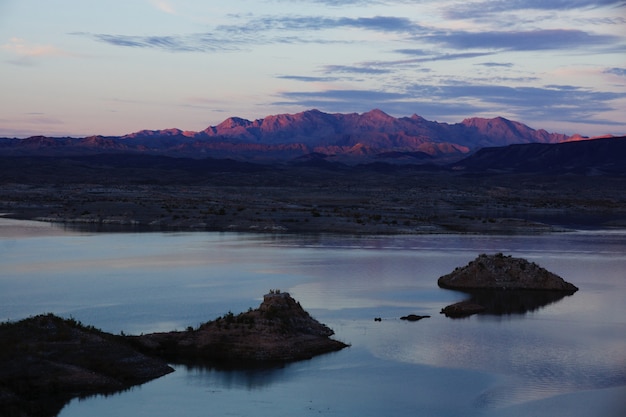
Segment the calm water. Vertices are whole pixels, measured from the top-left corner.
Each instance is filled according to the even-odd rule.
[[[318,415],[357,416],[623,416],[626,408],[626,232],[585,232],[540,236],[405,236],[401,237],[273,236],[207,233],[82,233],[34,223],[20,223],[0,219],[0,320],[13,320],[50,311],[111,332],[139,333],[187,328],[231,311],[236,313],[259,305],[263,294],[274,287],[291,293],[312,315],[335,330],[337,339],[353,344],[347,350],[278,368],[238,371],[176,367],[177,372],[120,394],[71,401],[59,416],[87,416],[301,416]],[[482,254],[497,252],[524,257],[558,274],[581,288],[576,294],[525,313],[451,320],[438,313],[444,306],[466,298],[464,294],[437,288],[436,279]],[[433,316],[415,323],[402,322],[398,317],[411,313]]]

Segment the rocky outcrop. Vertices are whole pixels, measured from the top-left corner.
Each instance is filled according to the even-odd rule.
[[[412,322],[414,321],[418,321],[425,318],[430,318],[430,316],[428,315],[424,315],[408,314],[410,315],[403,316],[399,319]]]
[[[534,263],[520,258],[515,258],[498,253],[494,255],[481,254],[467,265],[439,278],[438,285],[443,288],[463,291],[470,295],[469,299],[450,305],[442,309],[441,313],[453,318],[464,317],[479,313],[499,315],[508,314],[523,314],[529,311],[533,311],[544,306],[558,301],[564,297],[578,291],[577,287]]]
[[[443,288],[461,290],[484,289],[520,290],[538,290],[561,291],[569,293],[576,292],[578,288],[557,275],[548,271],[534,263],[521,258],[516,258],[499,253],[495,255],[481,254],[474,260],[464,267],[455,269],[452,273],[443,276],[438,279],[438,285]]]
[[[469,316],[475,314],[484,312],[487,309],[483,306],[475,303],[469,300],[465,300],[448,306],[442,309],[441,313],[446,315],[447,317],[456,318]]]
[[[219,362],[223,364],[229,362],[236,366],[252,362],[290,361],[310,358],[317,355],[343,349],[349,345],[330,338],[334,333],[331,329],[314,319],[287,293],[273,291],[266,295],[258,309],[236,315],[229,313],[215,320],[203,324],[196,329],[179,332],[156,333],[134,337],[134,345],[142,351],[160,356],[176,362],[188,363],[199,362]]]
[[[129,347],[123,337],[104,333],[90,326],[85,326],[72,319],[63,319],[48,313],[17,322],[0,324],[0,416],[55,416],[69,399],[93,394],[119,391],[164,375],[174,370],[163,360],[149,357]]]

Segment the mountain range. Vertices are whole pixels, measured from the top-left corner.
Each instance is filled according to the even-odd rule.
[[[490,119],[480,118],[468,118],[459,123],[452,124],[429,121],[417,115],[396,118],[376,109],[365,113],[333,114],[310,110],[295,114],[274,115],[252,121],[236,117],[230,117],[219,124],[197,132],[177,129],[145,130],[120,136],[92,136],[80,138],[35,136],[24,139],[8,138],[0,139],[0,156],[74,156],[115,153],[158,155],[199,159],[210,158],[265,163],[317,160],[355,165],[360,163],[385,162],[397,164],[449,163],[463,159],[482,148],[531,143],[552,144],[580,140],[585,138],[533,129],[521,123],[498,117]]]

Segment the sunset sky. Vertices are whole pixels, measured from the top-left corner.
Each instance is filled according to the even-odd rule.
[[[359,113],[378,108],[394,116],[409,116],[415,113],[427,119],[455,123],[472,116],[487,117],[501,116],[553,132],[589,135],[626,134],[626,0],[255,0],[0,0],[0,137],[24,137],[41,134],[55,136],[118,135],[145,129],[179,128],[185,130],[201,130],[232,116],[254,119],[277,113],[294,113],[314,108],[327,112]]]

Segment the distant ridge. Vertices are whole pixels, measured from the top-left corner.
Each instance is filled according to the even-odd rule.
[[[507,173],[581,174],[586,175],[626,175],[626,136],[621,137],[605,138],[590,140],[582,140],[556,144],[519,144],[502,147],[493,147],[481,149],[474,154],[452,165],[452,169],[476,172]]]
[[[397,164],[412,164],[424,161],[441,163],[459,160],[481,148],[530,143],[558,143],[585,138],[533,129],[521,123],[498,117],[492,119],[468,118],[459,123],[452,124],[429,121],[417,115],[395,118],[377,109],[365,113],[331,114],[314,109],[294,114],[279,114],[252,121],[237,117],[230,117],[219,124],[198,132],[176,129],[144,130],[121,136],[93,136],[82,138],[34,136],[26,139],[0,138],[0,155],[45,156],[77,156],[107,153],[131,153],[203,159],[208,157],[218,159],[228,158],[241,161],[271,163],[292,161],[307,155],[324,155],[326,161],[351,164],[375,162],[385,162]]]

